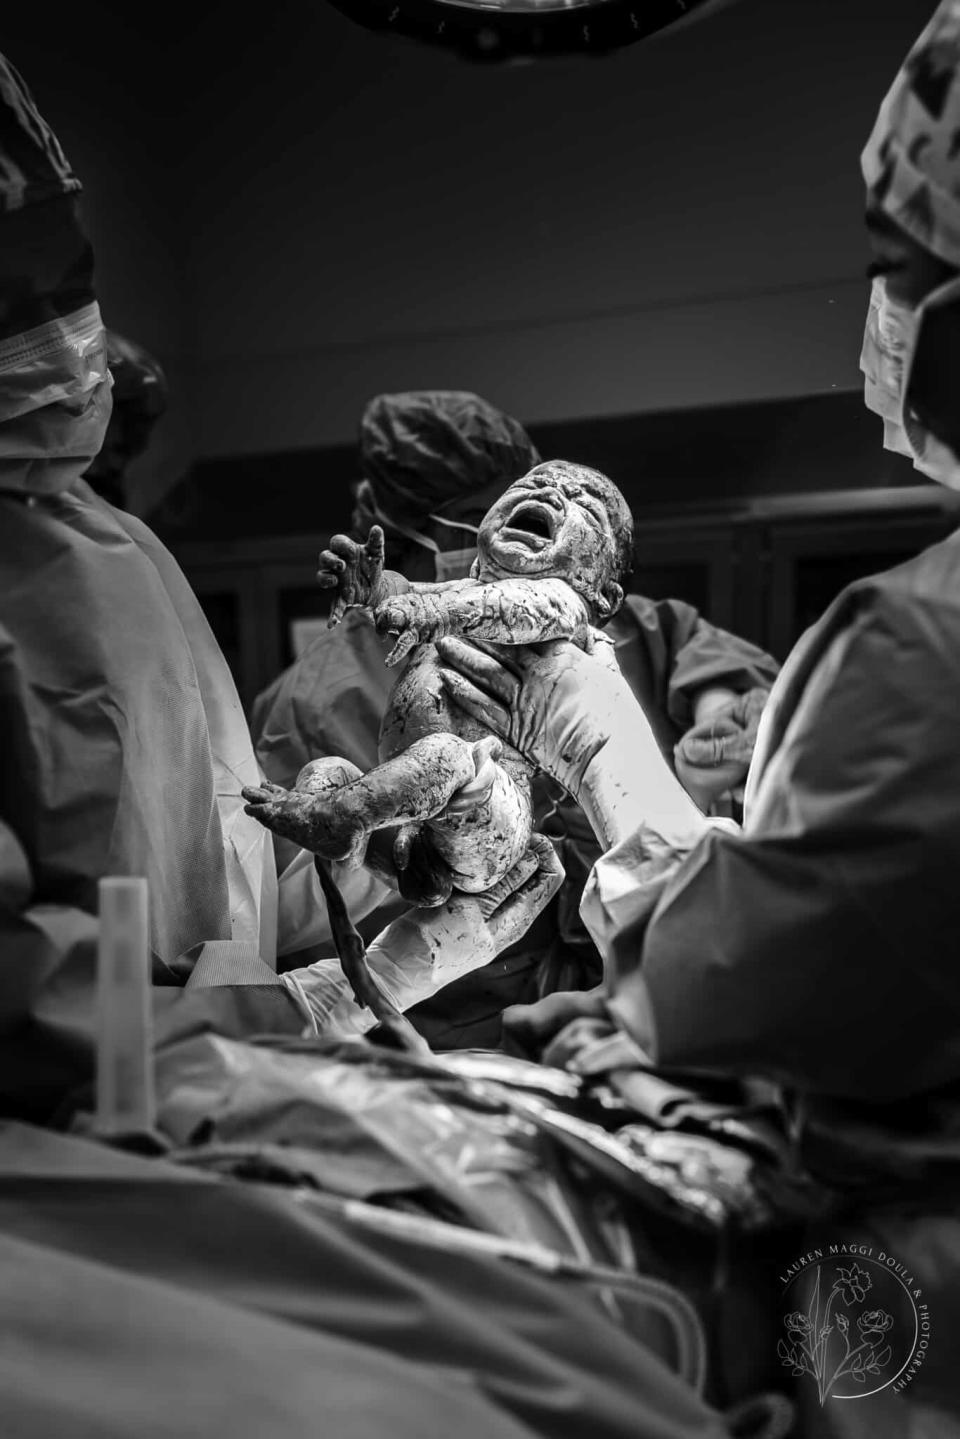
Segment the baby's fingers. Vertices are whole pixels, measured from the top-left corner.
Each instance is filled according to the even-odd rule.
[[[358,560],[361,548],[356,541],[346,534],[335,534],[329,542],[329,549],[323,554],[329,554],[349,564],[355,564]]]
[[[370,529],[365,549],[367,559],[375,564],[382,565],[385,557],[385,540],[383,528],[378,525],[374,525]]]
[[[318,563],[318,578],[331,579],[335,580],[346,570],[346,560],[327,548],[320,553]]]

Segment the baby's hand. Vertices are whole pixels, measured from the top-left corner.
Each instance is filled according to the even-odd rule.
[[[445,632],[441,610],[434,597],[411,592],[400,596],[394,596],[379,606],[375,612],[376,629],[381,634],[397,635],[397,642],[384,661],[389,666],[394,666],[401,662],[417,645],[430,642]]]
[[[384,561],[384,534],[381,526],[372,526],[365,545],[361,545],[348,536],[340,534],[332,537],[329,548],[320,554],[317,578],[319,586],[337,591],[328,622],[331,627],[339,623],[348,608],[376,605],[380,590]]]

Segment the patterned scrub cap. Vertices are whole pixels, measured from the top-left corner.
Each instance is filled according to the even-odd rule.
[[[860,162],[871,199],[912,238],[946,263],[960,268],[960,0],[942,0],[931,21],[913,47],[883,103]]]
[[[456,520],[478,523],[505,487],[539,463],[539,454],[520,423],[471,392],[430,390],[378,395],[368,403],[361,420],[359,438],[362,471],[372,484],[379,502],[395,521],[417,524],[430,514],[455,515]]]

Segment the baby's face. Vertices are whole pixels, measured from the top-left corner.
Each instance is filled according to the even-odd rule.
[[[599,599],[615,577],[618,532],[632,529],[632,516],[618,489],[599,472],[564,462],[550,462],[540,465],[509,487],[483,519],[478,536],[477,576],[482,582],[510,576],[534,577],[549,576],[564,579],[580,594]]]

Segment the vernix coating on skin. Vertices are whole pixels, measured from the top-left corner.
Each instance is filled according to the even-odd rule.
[[[508,488],[485,516],[478,537],[478,553],[470,579],[416,585],[383,568],[383,531],[374,526],[365,545],[340,534],[320,556],[319,582],[337,592],[330,619],[336,624],[348,607],[366,606],[380,631],[398,637],[387,664],[409,658],[393,689],[380,734],[381,766],[335,790],[311,795],[305,772],[293,793],[266,786],[244,791],[249,813],[274,830],[324,858],[358,864],[371,859],[370,836],[381,830],[392,834],[395,881],[404,895],[416,904],[441,904],[453,891],[484,893],[515,865],[528,846],[532,827],[530,783],[535,766],[515,749],[492,738],[485,726],[453,704],[443,683],[435,642],[454,635],[499,648],[566,639],[582,648],[592,646],[596,627],[618,610],[624,596],[621,581],[632,554],[632,518],[620,491],[599,472],[561,460],[539,465]]]

